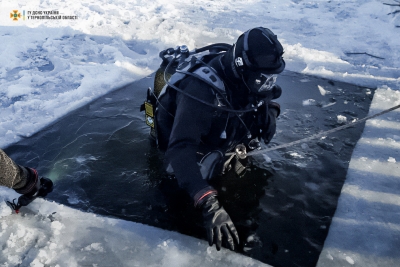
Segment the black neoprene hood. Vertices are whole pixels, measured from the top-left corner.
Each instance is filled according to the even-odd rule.
[[[267,74],[279,74],[285,69],[285,63],[282,57],[284,52],[283,47],[277,38],[277,37],[271,30],[261,27],[257,27],[249,30],[241,35],[236,42],[233,53],[234,53],[234,61],[237,72],[243,72],[247,70],[254,71],[261,71]]]

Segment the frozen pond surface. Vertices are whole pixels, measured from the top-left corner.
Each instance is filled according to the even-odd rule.
[[[199,229],[184,228],[181,198],[170,198],[162,193],[173,187],[173,181],[161,180],[159,156],[149,145],[142,115],[137,112],[146,85],[116,92],[78,111],[74,110],[109,92],[146,76],[155,71],[160,63],[157,53],[165,48],[185,44],[192,48],[218,42],[233,43],[242,32],[252,27],[263,26],[272,28],[284,45],[287,70],[379,89],[375,93],[372,113],[399,104],[400,60],[400,17],[398,0],[328,1],[270,0],[200,1],[161,0],[147,1],[84,0],[78,1],[1,0],[0,33],[3,48],[0,52],[0,145],[2,149],[18,141],[8,149],[21,163],[38,167],[43,173],[59,179],[53,199],[76,208],[134,221],[139,221],[203,237]],[[400,191],[398,179],[400,155],[399,141],[400,117],[398,111],[368,122],[364,138],[360,139],[350,165],[344,157],[353,149],[350,135],[357,139],[358,129],[350,129],[345,133],[259,157],[256,169],[237,182],[254,194],[225,200],[240,211],[240,203],[252,203],[253,208],[239,214],[242,221],[241,236],[250,235],[247,253],[252,257],[279,264],[313,265],[327,231],[346,168],[348,182],[342,191],[337,212],[319,260],[320,266],[398,266]],[[0,265],[21,265],[65,267],[114,265],[123,266],[260,266],[259,262],[226,250],[218,253],[206,248],[206,242],[128,221],[106,219],[38,199],[18,218],[3,202],[16,196],[12,190],[0,187]],[[298,78],[308,90],[298,90],[300,83],[292,85],[290,76],[284,82],[288,93],[282,97],[286,111],[280,119],[280,134],[274,140],[278,143],[285,143],[333,125],[351,121],[353,116],[361,117],[357,105],[363,96],[355,86],[344,86],[344,96],[329,100],[342,86],[338,83],[314,82],[303,76]],[[77,15],[78,20],[11,20],[9,12],[54,10],[66,15]],[[225,191],[239,190],[232,178]],[[259,188],[250,190],[253,179]],[[245,215],[255,219],[246,221]]]
[[[400,193],[400,166],[399,162],[400,154],[399,135],[400,113],[398,109],[367,122],[361,138],[353,152],[345,184],[342,189],[337,208],[331,227],[318,263],[320,267],[347,266],[361,267],[368,266],[400,266],[400,255],[397,249],[400,245]],[[390,90],[386,88],[381,88],[375,91],[375,95],[370,108],[370,113],[375,114],[388,107],[393,107],[400,104],[400,92]]]
[[[147,87],[152,85],[152,75],[128,86],[110,93],[71,113],[34,135],[10,146],[6,150],[17,162],[38,168],[39,172],[55,180],[56,187],[49,199],[81,210],[146,224],[205,239],[205,234],[201,226],[200,214],[192,210],[189,198],[177,188],[175,180],[165,175],[162,169],[162,157],[148,139],[148,128],[144,122],[144,115],[138,111],[143,101]],[[244,177],[238,177],[230,173],[216,182],[215,186],[220,189],[222,201],[238,228],[242,242],[239,252],[274,266],[314,266],[317,261],[335,211],[339,194],[346,176],[351,154],[363,128],[361,125],[338,132],[326,137],[249,159],[249,167]],[[278,80],[284,92],[279,100],[283,111],[278,121],[277,133],[272,145],[294,141],[366,116],[374,92],[370,89],[285,71]]]

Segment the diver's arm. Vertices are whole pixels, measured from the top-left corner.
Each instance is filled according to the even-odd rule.
[[[197,154],[201,140],[201,137],[209,132],[211,125],[214,109],[182,94],[178,93],[176,99],[176,108],[175,116],[166,156],[174,171],[176,177],[180,186],[184,189],[193,197],[199,191],[208,186],[208,184],[202,177],[197,159]],[[214,97],[211,93],[210,89],[204,86],[204,83],[192,79],[188,79],[181,84],[181,88],[186,92],[207,101],[213,101]]]
[[[236,229],[228,214],[218,200],[217,196],[218,192],[212,187],[208,185],[207,181],[202,178],[196,155],[201,141],[201,137],[210,131],[214,109],[188,97],[178,93],[176,102],[177,108],[166,156],[172,166],[176,177],[180,186],[188,192],[194,201],[194,206],[202,211],[204,226],[207,232],[209,246],[216,245],[217,250],[220,250],[224,239],[231,250],[235,250],[235,244],[239,244],[239,237]],[[195,86],[196,81],[185,91],[194,94],[198,93],[199,88]],[[208,101],[213,101],[215,96],[203,93],[198,97],[208,98]],[[201,88],[200,89],[207,90],[207,88]]]
[[[8,156],[4,151],[0,149],[0,186],[4,186],[15,189],[19,189],[25,186],[30,181],[28,168],[23,167],[18,165],[10,158]]]

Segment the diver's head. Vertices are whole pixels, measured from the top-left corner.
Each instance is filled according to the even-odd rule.
[[[285,67],[285,63],[282,57],[284,52],[281,44],[278,40],[276,35],[269,29],[261,27],[252,28],[241,35],[231,49],[226,52],[224,56],[224,64],[226,69],[233,75],[235,80],[243,82],[251,93],[262,95],[267,94],[274,87],[277,75],[283,71]]]

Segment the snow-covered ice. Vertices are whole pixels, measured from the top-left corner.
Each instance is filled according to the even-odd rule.
[[[0,147],[17,141],[23,136],[29,136],[66,113],[114,89],[143,77],[156,70],[159,64],[158,51],[186,43],[190,49],[217,42],[233,43],[240,33],[252,27],[263,26],[271,28],[283,43],[288,70],[374,87],[384,85],[392,87],[399,84],[400,44],[396,26],[400,24],[398,15],[386,15],[397,8],[384,5],[384,1],[370,0],[360,2],[350,1],[301,1],[287,0],[279,1],[239,0],[232,2],[198,1],[184,2],[175,0],[167,1],[120,1],[114,0],[53,1],[3,0],[0,4],[0,34],[2,43],[0,73],[0,104],[2,108],[0,123]],[[52,20],[28,19],[28,11],[57,11],[63,15],[78,16],[76,20]],[[26,11],[26,20],[11,21],[10,14],[13,10]]]
[[[264,26],[272,29],[283,43],[288,70],[380,89],[375,92],[371,113],[399,104],[400,62],[400,13],[394,12],[400,9],[396,0],[328,1],[273,0],[195,1],[161,0],[149,1],[87,0],[77,1],[1,0],[0,5],[0,131],[0,147],[4,147],[36,132],[69,112],[114,89],[144,77],[155,71],[159,64],[158,51],[186,43],[190,49],[217,42],[232,43],[244,31],[252,27]],[[14,266],[22,262],[28,266],[79,266],[83,263],[92,266],[100,266],[106,261],[121,262],[121,266],[149,265],[156,266],[179,266],[195,266],[203,260],[211,265],[250,266],[261,264],[247,258],[225,251],[219,254],[206,248],[204,242],[180,235],[126,222],[97,217],[40,200],[30,206],[35,211],[22,216],[12,215],[3,200],[14,197],[12,190],[1,188],[0,205],[0,236],[2,247],[0,266]],[[366,131],[359,143],[351,164],[349,177],[357,177],[363,169],[367,175],[375,177],[390,176],[395,185],[385,200],[399,195],[398,187],[399,159],[399,139],[400,119],[397,111],[367,123]],[[15,22],[9,17],[14,9],[20,12],[55,11],[67,16],[77,16],[76,20],[19,19]],[[360,261],[354,255],[342,255],[345,262],[356,266]],[[350,187],[345,193],[364,192],[363,188]],[[399,220],[391,222],[390,226],[398,234]],[[126,243],[118,247],[114,234]],[[314,101],[300,98],[304,106]],[[326,258],[336,259],[332,251]],[[329,93],[323,88],[319,88],[321,94]],[[369,182],[376,184],[379,178]],[[342,219],[351,224],[351,219]]]
[[[137,223],[103,217],[81,212],[59,204],[49,202],[39,199],[30,204],[28,208],[21,209],[22,214],[13,214],[3,200],[19,196],[4,188],[0,188],[0,243],[2,248],[0,252],[0,267],[23,266],[39,267],[50,266],[58,267],[99,266],[124,266],[128,267],[139,266],[268,266],[260,262],[225,249],[219,252],[212,248],[208,248],[208,242],[190,237]]]
[[[400,164],[396,161],[400,156],[400,143],[392,138],[400,131],[400,110],[396,110],[380,117],[367,121],[364,131],[353,152],[345,182],[340,195],[337,208],[317,266],[321,267],[338,266],[400,266],[400,260],[397,248],[400,244]],[[370,115],[375,114],[388,107],[400,105],[400,91],[384,87],[376,90],[370,109]]]

